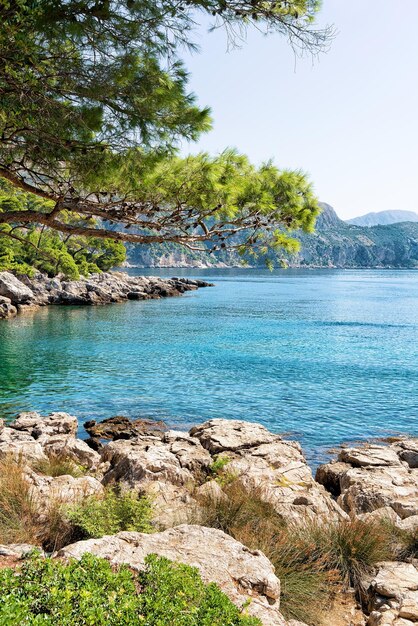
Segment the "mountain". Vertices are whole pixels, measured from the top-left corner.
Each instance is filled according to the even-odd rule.
[[[372,268],[418,268],[418,222],[407,222],[385,225],[379,225],[366,227],[350,224],[340,219],[334,209],[326,203],[321,203],[322,211],[317,220],[316,229],[314,234],[296,233],[295,237],[301,242],[301,249],[297,254],[284,257],[290,267]],[[242,265],[242,259],[234,252],[225,250],[212,254],[205,252],[190,252],[175,244],[133,245],[128,247],[128,260],[130,264],[142,267],[230,267]],[[271,260],[276,266],[284,256],[270,252],[267,256],[258,258],[255,264],[251,256],[246,259],[249,266],[265,266],[266,260]]]
[[[350,224],[369,227],[379,225],[386,225],[403,222],[418,222],[418,214],[412,211],[394,210],[386,210],[388,211],[374,212],[370,212],[365,215],[346,220]]]

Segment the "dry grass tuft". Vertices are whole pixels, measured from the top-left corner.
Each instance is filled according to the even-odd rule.
[[[76,478],[81,477],[85,472],[83,468],[65,455],[49,454],[46,459],[41,459],[33,463],[32,467],[35,472],[45,475],[55,477],[66,475],[72,476]]]
[[[264,501],[261,490],[245,488],[237,479],[223,487],[224,499],[212,493],[199,499],[200,523],[222,530],[252,549],[261,549],[274,565],[276,573],[281,582],[281,609],[286,619],[295,619],[310,624],[326,623],[326,611],[337,591],[350,585],[357,586],[365,573],[369,571],[376,562],[393,557],[393,535],[380,523],[351,520],[328,524],[309,522],[302,525],[286,524],[270,503]]]
[[[0,543],[4,544],[15,543],[31,543],[38,544],[38,528],[36,520],[37,516],[35,503],[31,495],[29,485],[24,476],[22,463],[10,456],[5,458],[0,461]]]

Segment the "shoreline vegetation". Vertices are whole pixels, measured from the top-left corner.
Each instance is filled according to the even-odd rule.
[[[95,624],[151,624],[172,623],[178,626],[331,626],[413,626],[418,620],[418,439],[403,437],[384,445],[371,444],[341,448],[337,459],[319,467],[314,479],[299,444],[272,433],[257,423],[234,420],[213,419],[184,432],[167,429],[162,423],[118,417],[85,423],[88,439],[77,438],[78,418],[61,412],[45,416],[31,412],[20,414],[13,423],[0,422],[0,567],[1,588],[0,619],[10,616],[35,624],[35,615],[45,617],[45,623],[83,624],[90,609],[98,612]],[[53,581],[65,580],[70,598],[89,589],[91,602],[79,601],[75,614],[63,598],[54,598],[46,592]],[[104,585],[105,593],[101,595],[96,585]],[[121,583],[128,595],[120,595]]]

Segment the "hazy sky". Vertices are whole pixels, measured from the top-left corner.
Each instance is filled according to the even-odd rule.
[[[211,107],[215,128],[189,149],[194,152],[200,149],[216,153],[230,145],[247,154],[256,164],[271,157],[279,167],[300,168],[308,173],[321,200],[332,204],[342,218],[346,218],[372,211],[391,209],[418,210],[418,197],[414,184],[418,174],[418,35],[418,0],[324,0],[319,23],[334,24],[338,32],[329,52],[313,62],[311,58],[296,59],[284,39],[277,36],[264,37],[254,31],[241,49],[227,52],[226,36],[223,31],[208,34],[204,27],[195,35],[202,53],[184,57],[191,74],[191,87],[198,94],[200,103]]]

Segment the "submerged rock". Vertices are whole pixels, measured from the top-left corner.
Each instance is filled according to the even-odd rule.
[[[118,564],[125,563],[137,570],[143,569],[145,558],[148,554],[156,554],[178,562],[184,563],[198,568],[203,581],[217,583],[223,592],[239,607],[250,601],[246,610],[250,614],[262,620],[263,626],[287,626],[279,611],[280,583],[274,572],[273,566],[263,553],[257,550],[250,550],[228,535],[219,530],[192,525],[181,525],[160,533],[148,534],[129,532],[122,532],[117,535],[83,541],[67,546],[58,552],[56,556],[79,558],[86,552],[108,559],[111,563]]]

